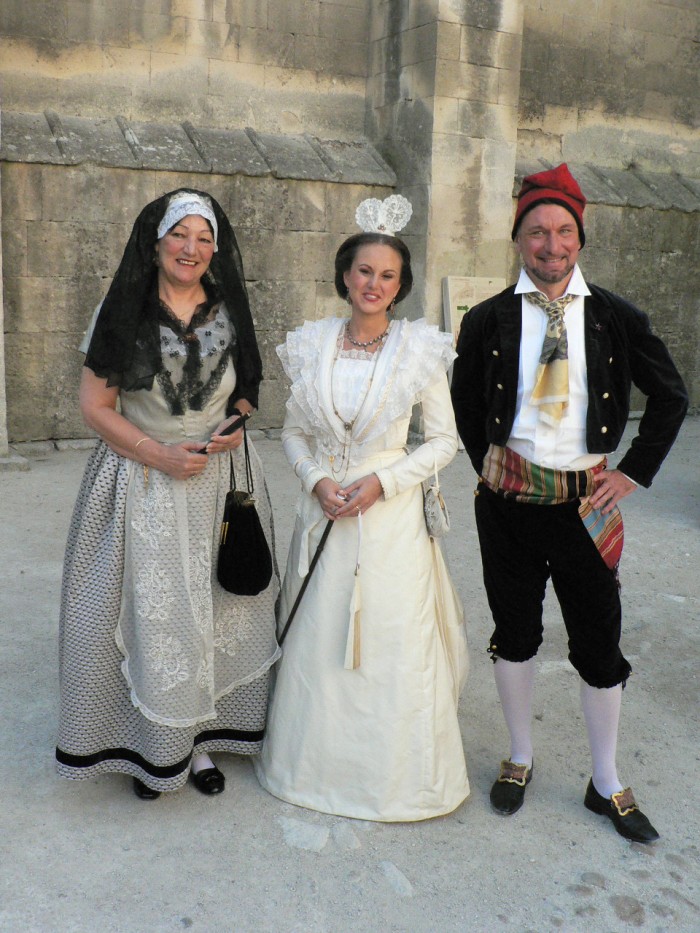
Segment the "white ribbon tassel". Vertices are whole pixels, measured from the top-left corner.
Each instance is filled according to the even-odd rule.
[[[349,622],[344,664],[344,668],[348,670],[354,670],[360,667],[361,647],[361,627],[360,618],[362,605],[361,600],[360,575],[360,553],[362,530],[362,524],[361,511],[357,516],[358,528],[358,539],[353,591],[349,609]]]

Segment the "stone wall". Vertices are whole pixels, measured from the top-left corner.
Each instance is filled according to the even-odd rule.
[[[525,0],[518,139],[518,158],[543,158],[551,161],[594,162],[604,166],[676,172],[697,178],[700,174],[700,52],[700,7],[697,0],[597,0],[593,3],[576,0]]]
[[[231,212],[241,240],[267,375],[258,423],[280,424],[284,392],[272,348],[290,326],[337,306],[330,283],[333,253],[343,235],[354,231],[354,207],[364,197],[400,191],[412,199],[415,211],[405,235],[414,257],[417,285],[403,312],[441,321],[441,280],[445,275],[514,277],[517,262],[509,240],[514,195],[521,174],[567,160],[590,198],[583,269],[591,280],[629,297],[645,310],[674,351],[696,407],[700,406],[700,232],[700,138],[698,134],[700,9],[694,0],[346,0],[4,0],[0,5],[0,76],[4,84],[0,156],[6,373],[0,356],[0,458],[4,442],[2,404],[6,396],[10,441],[81,434],[75,394],[80,364],[73,347],[116,265],[132,219],[147,200],[183,182],[210,189]]]
[[[42,112],[46,107],[83,117],[98,117],[117,112],[132,120],[163,122],[191,120],[215,127],[250,126],[264,132],[354,136],[363,131],[367,65],[369,0],[2,0],[0,7],[0,58],[3,81],[3,107],[18,111]]]
[[[287,391],[275,351],[288,329],[310,319],[344,311],[333,287],[333,255],[345,236],[355,232],[354,213],[357,203],[368,193],[365,186],[242,176],[207,176],[159,171],[6,163],[3,170],[4,214],[14,219],[2,232],[5,269],[5,356],[8,393],[8,432],[12,442],[86,436],[77,402],[82,356],[76,351],[93,310],[106,290],[118,264],[134,219],[144,204],[166,191],[185,185],[206,188],[221,204],[234,224],[241,249],[265,375],[256,427],[281,425]],[[377,196],[384,197],[391,189],[376,188]]]

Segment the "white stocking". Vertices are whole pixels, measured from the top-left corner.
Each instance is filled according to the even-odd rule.
[[[533,754],[531,728],[535,670],[535,657],[523,662],[512,662],[497,658],[494,667],[494,673],[499,696],[511,742],[510,759],[515,762],[531,766]]]
[[[598,793],[607,798],[623,789],[616,771],[616,751],[622,692],[621,684],[611,688],[595,688],[580,680],[581,702],[587,729],[592,761],[593,783]]]
[[[191,770],[196,774],[202,770],[214,767],[214,765],[210,757],[206,752],[193,757],[191,766]]]

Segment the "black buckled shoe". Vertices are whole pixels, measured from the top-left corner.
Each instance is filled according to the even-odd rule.
[[[189,777],[191,781],[200,792],[206,795],[214,795],[222,793],[225,788],[225,775],[216,767],[202,769],[196,773],[194,771],[190,771]]]
[[[162,793],[149,787],[137,778],[133,777],[133,790],[137,797],[144,800],[156,800]]]
[[[650,843],[660,839],[659,834],[637,805],[631,788],[627,788],[607,798],[598,793],[591,778],[588,785],[584,800],[585,807],[595,813],[606,816],[611,819],[618,833],[629,840],[641,843]]]
[[[520,809],[524,801],[526,787],[531,782],[534,764],[530,766],[513,762],[509,760],[503,760],[500,766],[500,772],[490,791],[490,801],[493,809],[501,815],[512,815]]]

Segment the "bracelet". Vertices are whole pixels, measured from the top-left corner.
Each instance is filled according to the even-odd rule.
[[[144,436],[136,443],[133,449],[134,454],[136,454],[139,446],[143,443],[150,440],[154,439],[148,436]]]

